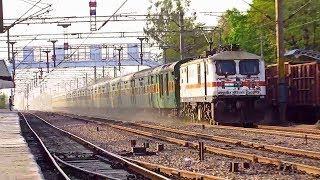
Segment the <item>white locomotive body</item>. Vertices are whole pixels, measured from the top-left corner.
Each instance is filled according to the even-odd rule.
[[[195,60],[182,64],[180,68],[180,91],[181,103],[185,113],[199,116],[196,119],[212,119],[215,121],[224,121],[229,117],[236,118],[236,121],[245,123],[254,121],[258,118],[251,112],[248,118],[249,111],[255,109],[257,113],[263,106],[266,94],[265,71],[265,65],[263,59],[256,55],[242,51],[226,51],[204,58]]]

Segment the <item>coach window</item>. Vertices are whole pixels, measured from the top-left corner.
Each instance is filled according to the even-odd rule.
[[[169,81],[168,72],[166,75],[165,81],[166,80],[165,84],[166,82],[166,91],[168,96],[169,94]]]

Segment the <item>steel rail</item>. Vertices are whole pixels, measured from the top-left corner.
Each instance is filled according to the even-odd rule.
[[[314,134],[304,133],[292,132],[288,132],[276,130],[259,129],[253,128],[249,128],[235,127],[219,125],[204,125],[205,127],[210,128],[222,129],[233,130],[237,130],[249,132],[260,133],[276,135],[281,136],[293,137],[300,138],[304,138],[320,140],[320,135]]]
[[[55,167],[57,169],[64,179],[69,180],[71,179],[66,175],[66,174],[60,167],[45,145],[41,139],[38,135],[33,129],[30,125],[28,121],[24,115],[23,113],[19,112],[23,118],[26,123],[28,127],[36,137],[37,139],[40,143],[42,147],[45,151],[51,161]]]
[[[68,167],[69,168],[71,168],[82,173],[84,173],[88,175],[93,175],[95,179],[99,178],[103,178],[111,180],[116,180],[118,179],[114,178],[101,174],[91,171],[89,171],[85,169],[78,167],[64,161],[58,157],[54,154],[53,153],[53,157],[60,163]]]
[[[311,175],[320,176],[320,168],[312,166],[287,161],[283,161],[278,159],[265,157],[263,156],[259,156],[252,154],[245,153],[236,151],[232,151],[226,150],[223,149],[205,145],[205,150],[212,153],[217,154],[234,157],[240,158],[247,159],[253,162],[263,163],[270,164],[278,166],[285,165],[290,165],[290,166],[298,171],[301,171]],[[199,150],[198,143],[183,140],[166,136],[158,135],[151,133],[125,127],[116,125],[110,125],[108,126],[113,127],[118,129],[123,130],[137,134],[169,142],[188,147],[191,147]]]
[[[154,180],[169,180],[168,178],[162,175],[158,174],[138,165],[131,162],[118,155],[107,151],[82,138],[64,130],[53,125],[44,119],[32,113],[29,114],[31,114],[46,123],[46,124],[59,131],[78,142],[83,145],[84,145],[90,149],[95,151],[98,153],[100,153],[117,160],[122,162],[126,164],[129,169],[133,170],[133,171],[143,175]]]
[[[303,128],[287,127],[272,126],[258,125],[257,127],[258,129],[275,130],[280,131],[295,132],[302,133],[319,134],[320,136],[320,130],[316,129],[307,128]]]
[[[193,172],[182,170],[178,170],[176,169],[163,166],[149,163],[141,161],[129,159],[130,158],[125,158],[127,159],[130,161],[131,161],[145,167],[149,169],[153,169],[157,171],[157,172],[161,172],[167,174],[171,174],[175,176],[187,178],[191,179],[212,180],[221,180],[224,178],[221,178],[209,175],[201,174]]]
[[[277,166],[289,166],[294,170],[307,173],[307,174],[312,175],[318,177],[320,177],[320,168],[312,166],[287,161],[283,161],[275,158],[270,158],[262,156],[251,154],[236,151],[232,151],[205,145],[204,147],[206,151],[211,153],[216,154],[233,157],[245,159],[249,160],[253,162],[264,163]],[[198,143],[170,137],[156,134],[139,130],[126,127],[118,125],[111,124],[99,121],[90,120],[79,117],[73,117],[73,118],[102,125],[107,125],[107,126],[141,135],[148,137],[157,139],[180,145],[197,149],[199,149],[199,144]],[[121,121],[117,121],[111,120],[114,122],[119,122]],[[103,119],[106,120],[108,119]]]
[[[200,133],[189,131],[182,130],[160,126],[146,124],[140,123],[135,123],[132,125],[136,125],[142,127],[154,129],[158,130],[162,130],[168,132],[196,137],[199,137],[205,139],[222,142],[233,144],[246,147],[253,148],[258,148],[268,150],[275,152],[287,153],[288,154],[303,156],[320,159],[320,152],[310,151],[298,149],[289,148],[280,146],[271,145],[259,143],[252,142],[243,140],[228,138],[220,136],[216,136],[207,134]]]
[[[218,180],[223,179],[223,178],[211,175],[208,175],[182,170],[177,169],[163,166],[156,164],[149,163],[135,160],[128,158],[125,157],[123,158],[131,162],[137,163],[142,166],[148,169],[154,169],[158,172],[162,172],[169,175],[175,175],[184,178],[196,179],[213,180]],[[59,114],[59,115],[84,121],[85,122],[91,122],[96,124],[105,125],[111,125],[102,122],[90,120],[79,117],[73,117],[69,115],[64,114],[60,114],[55,112],[55,114]],[[183,142],[184,140],[180,141],[174,138],[166,137],[169,141],[175,142],[175,143],[183,146],[187,146],[188,144],[187,142]],[[150,133],[146,133],[147,136],[148,134],[151,138],[154,134]],[[159,139],[163,138],[162,136],[158,136]],[[113,120],[115,121],[113,122],[121,122],[119,121]],[[117,126],[113,127],[117,129]],[[100,149],[102,148],[96,147]],[[37,116],[37,117],[41,118],[38,116]],[[57,127],[56,127],[56,128],[60,129]],[[135,133],[134,130],[133,133]]]

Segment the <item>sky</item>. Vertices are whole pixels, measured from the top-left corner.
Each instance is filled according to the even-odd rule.
[[[242,11],[248,10],[249,6],[246,2],[251,3],[253,0],[191,0],[190,10],[197,13],[198,18],[197,21],[204,23],[209,26],[213,26],[217,24],[217,17],[208,15],[200,12],[223,12],[228,9],[236,8]],[[51,17],[80,16],[89,16],[89,0],[42,0],[38,5],[45,8],[47,2],[48,3],[52,4],[52,11],[45,16]],[[63,27],[59,27],[55,24],[48,24],[34,25],[15,25],[10,31],[10,35],[25,34],[63,33]],[[3,0],[4,14],[4,19],[13,18],[17,18],[24,14],[37,0]],[[100,30],[101,32],[114,31],[142,31],[144,26],[145,22],[110,22]],[[150,0],[128,0],[127,2],[118,13],[146,14],[148,6],[150,5]],[[97,16],[110,15],[125,1],[123,0],[97,0]],[[88,44],[95,43],[99,44],[106,43],[137,43],[137,38],[118,38],[116,39],[100,39],[92,40],[88,39],[70,40],[69,43],[81,44],[84,43]],[[89,32],[90,30],[89,23],[85,23],[81,24],[77,23],[70,26],[67,31],[70,33],[73,32]],[[38,46],[49,45],[50,43],[46,41],[29,41],[21,42],[21,41],[14,45],[18,47],[23,47],[27,45],[34,46]],[[5,49],[6,45],[6,34],[2,34],[0,40],[0,49],[0,58],[6,57]],[[29,14],[40,9],[35,6]],[[63,43],[61,40],[58,45]],[[98,28],[101,24],[97,24]]]

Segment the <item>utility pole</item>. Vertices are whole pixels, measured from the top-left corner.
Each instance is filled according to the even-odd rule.
[[[121,47],[115,49],[118,51],[118,66],[120,74],[121,72],[121,68],[120,70],[121,66],[121,62],[120,64],[121,56],[121,52],[123,48]]]
[[[283,0],[276,0],[275,6],[276,14],[276,32],[277,40],[276,38],[277,44],[277,53],[278,73],[278,90],[279,94],[278,99],[279,105],[280,121],[283,122],[286,120],[286,116],[287,96],[287,89],[285,77],[284,60],[284,45],[283,24]]]
[[[260,47],[261,55],[260,55],[263,59],[263,35],[261,35],[260,40]]]
[[[94,83],[98,82],[97,81],[97,70],[95,65],[94,67]]]
[[[180,27],[180,60],[183,60],[184,59],[185,47],[185,37],[184,22],[184,13],[181,9],[180,12],[180,17],[179,15],[180,19],[179,17],[180,21],[180,25],[179,23]]]
[[[47,73],[49,73],[49,53],[52,51],[48,50],[44,50],[46,51],[41,51],[46,53],[47,62],[46,63],[47,69]]]
[[[212,51],[213,41],[211,37],[208,43],[209,43],[209,51],[211,52]]]
[[[7,45],[8,57],[8,61],[10,61],[10,42],[9,44],[10,40],[10,33],[9,32],[10,28],[9,27],[5,27],[7,28]]]
[[[88,74],[86,72],[85,77],[85,82],[87,88],[88,85]]]
[[[12,52],[12,59],[13,73],[13,81],[14,83],[15,76],[15,72],[16,70],[15,65],[14,50],[13,51],[14,47],[13,49],[15,43],[17,42],[8,42],[11,44]]]
[[[140,40],[140,55],[141,65],[143,65],[143,42],[144,40],[148,40],[148,38],[144,37],[141,38],[139,37],[136,39]]]
[[[53,45],[53,53],[52,58],[54,65],[55,68],[56,66],[56,52],[55,43],[59,40],[50,40],[50,41]]]
[[[0,0],[0,29],[2,34],[4,31],[3,16],[3,2],[2,1],[4,0]]]
[[[168,46],[163,46],[162,48],[163,50],[163,52],[164,64],[168,63],[167,62],[167,52],[166,52],[168,48]]]

